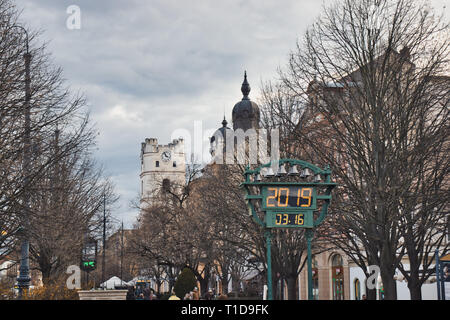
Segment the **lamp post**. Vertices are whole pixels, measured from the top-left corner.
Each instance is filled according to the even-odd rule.
[[[105,278],[105,268],[106,262],[105,264],[106,254],[106,207],[106,195],[104,192],[103,197],[103,227],[102,246],[102,270],[101,279],[102,277],[101,283],[103,283],[106,281]]]
[[[27,30],[23,27],[19,25],[15,25],[10,28],[19,28],[25,33],[26,39],[26,53],[24,54],[25,70],[25,90],[24,113],[24,131],[23,142],[24,146],[23,153],[23,185],[24,189],[23,196],[22,238],[19,276],[17,279],[19,291],[19,299],[21,299],[24,291],[29,289],[31,278],[30,279],[29,258],[29,241],[28,237],[29,227],[29,214],[30,202],[29,185],[30,155],[31,145],[30,124],[31,120],[30,118],[31,82],[30,71],[31,55],[29,51],[29,39]]]

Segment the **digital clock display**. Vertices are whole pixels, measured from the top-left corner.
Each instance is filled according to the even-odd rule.
[[[263,206],[268,209],[273,208],[300,208],[311,209],[315,204],[314,197],[315,193],[313,187],[295,186],[275,186],[273,187],[269,186],[264,188],[263,192],[264,196],[263,202]]]
[[[305,221],[304,220],[304,214],[301,213],[297,214],[277,213],[275,216],[275,225],[279,226],[286,225],[293,225],[300,226],[304,225]]]

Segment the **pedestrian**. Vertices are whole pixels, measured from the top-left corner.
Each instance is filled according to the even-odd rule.
[[[144,300],[150,300],[151,298],[151,292],[149,288],[145,288],[143,291],[144,295]]]
[[[194,287],[192,294],[192,300],[199,300],[199,295],[198,288],[196,287]]]
[[[175,293],[172,289],[172,293],[171,296],[167,299],[170,300],[181,300],[178,296],[177,297]]]
[[[126,298],[126,300],[135,300],[136,298],[134,292],[134,287],[129,287],[128,290]]]
[[[205,295],[205,300],[213,300],[213,296],[214,296],[212,291],[210,288],[207,293]]]

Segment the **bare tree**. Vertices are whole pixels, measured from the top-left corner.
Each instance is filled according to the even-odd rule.
[[[30,250],[32,260],[36,262],[37,269],[42,273],[44,285],[54,280],[59,280],[59,277],[65,273],[65,268],[71,264],[78,264],[85,236],[90,233],[92,235],[100,230],[103,223],[102,215],[104,195],[110,205],[117,200],[111,182],[104,178],[102,171],[91,158],[89,151],[85,149],[76,149],[69,153],[65,150],[59,150],[60,133],[58,129],[55,134],[54,153],[46,156],[57,158],[57,153],[62,153],[64,157],[52,162],[53,171],[35,182],[32,189],[30,232],[31,245]],[[41,153],[40,157],[46,157]]]
[[[204,233],[207,238],[207,242],[210,247],[209,252],[214,263],[217,273],[221,279],[223,287],[228,288],[229,278],[233,281],[232,286],[235,291],[240,290],[236,286],[249,272],[256,271],[260,273],[264,271],[263,261],[265,260],[264,241],[263,233],[248,214],[247,206],[244,200],[244,192],[238,187],[242,180],[242,168],[238,165],[217,165],[213,164],[205,168],[202,176],[196,185],[197,196],[193,205],[194,209],[204,223],[205,229]]]
[[[17,248],[16,244],[21,237],[26,236],[31,242],[30,255],[42,272],[45,282],[61,273],[62,266],[70,260],[74,263],[78,263],[84,233],[95,230],[95,215],[99,207],[98,197],[100,192],[106,193],[110,201],[114,201],[112,185],[104,176],[100,168],[93,162],[91,151],[95,143],[95,130],[90,124],[84,96],[77,94],[73,94],[62,78],[62,70],[54,65],[45,45],[39,42],[39,32],[31,31],[21,26],[20,15],[11,0],[0,0],[0,169],[0,257],[11,256]],[[27,85],[24,56],[27,52],[30,59],[29,90],[24,90]],[[29,124],[24,111],[29,107]],[[26,221],[25,235],[21,231]],[[25,162],[25,156],[30,160]]]
[[[160,266],[155,270],[159,271],[161,266],[165,267],[165,274],[169,276],[169,285],[173,286],[174,279],[182,268],[189,267],[201,284],[203,291],[207,289],[211,264],[204,257],[209,255],[204,253],[208,248],[207,243],[198,239],[204,236],[202,229],[202,223],[188,204],[189,200],[192,196],[192,188],[200,172],[199,166],[188,166],[185,183],[179,183],[160,178],[158,187],[141,200],[139,219],[137,225],[137,230],[132,242],[134,252],[146,260],[148,271],[155,266]],[[161,277],[154,272],[155,277]]]
[[[394,274],[405,254],[409,257],[411,270],[410,277],[415,277],[410,286],[412,299],[420,298],[420,286],[431,273],[425,271],[418,280],[418,265],[428,266],[430,262],[430,250],[441,243],[443,208],[448,207],[448,81],[437,81],[448,69],[449,48],[448,26],[423,3],[407,0],[389,1],[347,0],[324,9],[323,13],[306,33],[302,43],[298,42],[296,50],[291,53],[289,63],[282,75],[285,86],[308,107],[314,118],[302,125],[308,129],[294,131],[299,140],[309,145],[319,162],[329,163],[340,184],[339,201],[335,203],[333,225],[337,231],[335,241],[367,274],[367,264],[375,264],[380,266],[386,299],[397,299]]]

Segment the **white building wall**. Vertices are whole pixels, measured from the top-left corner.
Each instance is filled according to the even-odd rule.
[[[140,176],[141,190],[141,198],[144,198],[153,194],[157,189],[161,187],[163,179],[169,179],[172,183],[180,186],[185,184],[186,166],[184,143],[184,139],[176,139],[167,145],[159,145],[157,138],[147,138],[141,146],[141,172]],[[163,161],[162,156],[163,152],[170,152],[172,158],[168,161]],[[159,166],[155,165],[158,161]]]
[[[362,269],[356,266],[352,266],[350,269],[350,299],[355,301],[355,289],[354,283],[357,278],[360,280],[361,295],[366,294],[365,281],[366,277]],[[432,283],[425,283],[422,287],[422,300],[437,300],[437,289],[436,282]],[[410,300],[410,293],[405,280],[401,281],[397,280],[397,300]],[[377,299],[379,299],[378,295],[378,291],[381,286],[381,279],[379,276],[379,281],[377,281]],[[410,265],[404,264],[405,269],[408,270]],[[400,276],[402,274],[397,269],[396,274]]]

